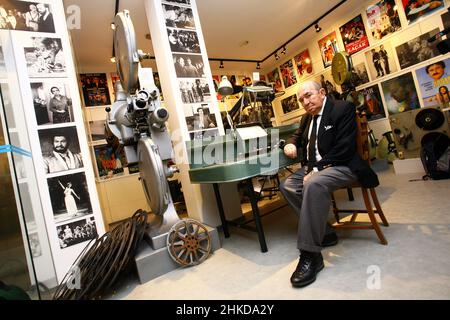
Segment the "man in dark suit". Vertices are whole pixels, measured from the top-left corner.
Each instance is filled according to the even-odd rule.
[[[39,32],[43,32],[54,33],[55,31],[53,19],[53,16],[49,9],[47,5],[42,3],[38,3],[36,6],[39,13],[38,26],[38,30]]]
[[[298,265],[291,277],[291,282],[294,287],[303,287],[315,281],[317,273],[325,267],[321,253],[322,247],[337,244],[337,236],[327,222],[331,201],[332,192],[357,180],[365,187],[374,187],[378,185],[378,178],[368,165],[359,157],[356,147],[357,128],[354,105],[346,101],[334,100],[326,96],[326,90],[318,82],[308,81],[301,84],[298,93],[298,97],[307,113],[302,117],[299,129],[287,142],[284,148],[285,155],[292,158],[297,157],[297,151],[300,151],[302,166],[299,170],[282,182],[280,189],[289,204],[299,216],[297,246],[300,251],[300,257]]]

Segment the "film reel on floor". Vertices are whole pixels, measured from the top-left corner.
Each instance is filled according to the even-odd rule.
[[[172,226],[167,237],[167,246],[169,254],[173,260],[182,266],[188,266],[197,265],[204,261],[209,255],[211,251],[211,240],[208,232],[205,226],[196,220],[190,219],[183,219]]]

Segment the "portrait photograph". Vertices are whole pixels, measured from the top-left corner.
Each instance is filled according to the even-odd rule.
[[[182,102],[187,104],[194,103],[212,102],[212,99],[210,91],[209,85],[206,79],[196,78],[198,79],[189,79],[179,80],[179,88],[182,99]]]
[[[171,28],[167,28],[168,39],[170,44],[171,50],[172,52],[191,53],[200,53],[200,47],[197,32],[188,30],[183,30]]]
[[[173,54],[173,60],[176,74],[178,78],[196,78],[201,77],[199,78],[205,77],[204,68],[204,64],[203,59],[201,55],[187,54]]]
[[[283,81],[284,87],[287,88],[297,83],[296,74],[295,76],[294,67],[292,61],[292,59],[289,59],[289,60],[282,64],[280,67],[281,76]]]
[[[300,105],[297,98],[296,94],[294,94],[290,96],[281,100],[282,109],[284,114],[287,114],[296,110],[298,110],[300,109]]]
[[[54,220],[55,223],[60,223],[64,221],[70,220],[87,215],[92,214],[92,209],[85,175],[84,171],[79,173],[55,177],[47,179],[48,189],[51,201]]]
[[[324,67],[325,68],[331,66],[332,60],[334,56],[339,50],[337,44],[336,33],[334,30],[333,32],[324,37],[318,41],[318,44],[322,59]]]
[[[90,134],[91,136],[91,140],[94,141],[105,140],[106,138],[106,120],[99,120],[95,121],[88,121]]]
[[[367,119],[369,121],[385,118],[386,116],[378,84],[356,91],[351,92],[347,97],[346,100],[353,103],[357,108],[358,111],[366,113]]]
[[[352,73],[351,77],[352,83],[355,87],[357,87],[364,84],[369,82],[369,77],[366,66],[364,62],[352,66]]]
[[[282,84],[278,68],[277,68],[270,72],[271,73],[267,74],[268,82],[273,84],[273,86],[275,93],[280,92],[284,91],[283,90]]]
[[[427,40],[440,31],[437,27],[431,31],[420,36],[410,40],[396,47],[396,51],[400,66],[400,70],[432,58],[438,56],[440,54],[436,47],[437,41],[430,43]]]
[[[2,0],[0,7],[0,29],[15,30],[38,32],[55,33],[53,14],[51,5],[46,3],[21,1],[15,0]]]
[[[63,249],[89,240],[94,239],[98,236],[97,232],[97,228],[94,217],[89,217],[87,218],[68,223],[57,226],[56,230],[58,237],[60,248]]]
[[[401,24],[395,0],[382,0],[373,5],[369,6],[366,10],[366,12],[369,30],[374,40],[381,40],[386,36],[391,34],[401,29]]]
[[[163,4],[163,12],[167,27],[171,27],[185,29],[195,29],[195,24],[192,9],[190,8],[178,6],[173,5]]]
[[[111,104],[106,74],[104,73],[87,73],[83,74],[79,74],[80,78],[85,106],[88,107],[97,106],[110,105]]]
[[[346,52],[350,54],[350,55],[359,51],[369,46],[369,42],[368,38],[361,15],[359,15],[354,18],[339,28]]]
[[[95,155],[99,178],[109,178],[115,175],[119,175],[124,173],[123,164],[124,155],[122,151],[116,150],[111,146],[107,144],[102,145],[97,145],[93,147]]]
[[[84,167],[77,133],[75,125],[70,127],[44,129],[38,130],[38,134],[43,158],[44,173],[52,173],[76,169]]]
[[[420,108],[420,105],[411,71],[407,73],[399,76],[388,80],[381,83],[382,88],[386,106],[390,115],[404,112]]]
[[[307,49],[298,54],[298,55],[294,56],[294,60],[298,75],[300,78],[306,76],[311,75],[313,72],[312,62],[310,57],[309,50]]]
[[[189,114],[191,113],[185,112],[186,116],[187,115],[185,119],[187,124],[188,131],[194,131],[208,129],[217,127],[217,122],[215,114],[211,113],[208,105],[198,105],[192,107],[192,115]]]
[[[25,58],[27,64],[28,74],[31,77],[66,77],[66,65],[65,58],[62,46],[61,39],[57,38],[31,37],[22,37],[24,50]]]
[[[450,102],[450,58],[438,61],[416,70],[416,76],[418,81],[422,96],[424,107],[435,107],[439,106],[444,107],[448,107]]]
[[[369,67],[369,74],[372,81],[390,74],[397,71],[397,68],[394,57],[394,53],[391,46],[389,42],[385,42],[379,46],[373,48],[365,52],[367,63]]]
[[[190,134],[190,138],[191,140],[195,140],[210,139],[215,137],[219,135],[219,130],[217,129],[208,129],[210,130],[197,131],[188,133]]]
[[[74,122],[73,108],[69,85],[63,81],[54,82],[52,81],[48,81],[44,82],[30,83],[32,93],[34,110],[38,127],[39,125],[45,125]]]
[[[408,24],[411,24],[419,19],[439,10],[443,9],[445,6],[444,0],[401,0],[403,6]]]

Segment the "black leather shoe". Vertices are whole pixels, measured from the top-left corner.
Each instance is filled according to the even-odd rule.
[[[300,259],[296,269],[292,275],[290,280],[293,287],[303,287],[315,282],[317,273],[321,271],[324,267],[323,258],[320,252],[318,253],[303,251],[301,251]]]
[[[338,238],[336,232],[331,232],[333,233],[325,234],[325,235],[322,242],[321,246],[324,247],[328,247],[336,245],[338,242]]]

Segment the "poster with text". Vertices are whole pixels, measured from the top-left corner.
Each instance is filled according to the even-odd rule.
[[[297,83],[296,74],[295,76],[294,67],[292,61],[292,59],[290,59],[284,63],[280,66],[281,75],[283,80],[284,87],[287,88]]]
[[[439,10],[443,9],[445,6],[444,0],[401,0],[408,23],[409,24],[413,23],[419,19]]]
[[[449,106],[450,98],[450,58],[444,60],[438,61],[416,70],[416,76],[418,81],[422,96],[424,107],[442,106],[445,107]]]
[[[313,72],[312,62],[310,56],[308,48],[294,57],[294,61],[296,66],[298,75],[300,78],[305,77],[312,74]]]
[[[369,42],[368,37],[365,30],[361,15],[357,16],[339,28],[343,42],[344,42],[345,49],[350,55],[364,49],[369,46]]]
[[[351,92],[347,97],[346,100],[353,103],[357,108],[357,110],[366,112],[367,120],[370,121],[385,118],[386,116],[384,108],[381,97],[381,95],[378,84],[356,91]]]
[[[270,83],[273,83],[274,90],[275,92],[279,92],[283,91],[283,89],[280,76],[278,70],[278,68],[277,68],[275,69],[267,75],[269,84]]]
[[[370,33],[375,40],[380,40],[386,36],[395,32],[401,29],[401,24],[395,0],[382,0],[375,4],[370,6],[366,9],[367,19]]]
[[[87,73],[85,74],[80,74],[80,78],[82,86],[84,101],[86,107],[96,106],[111,105],[110,98],[106,75],[105,73]]]
[[[331,66],[333,57],[339,50],[338,49],[336,36],[336,32],[334,30],[333,32],[324,37],[318,41],[319,48],[321,53],[322,60],[324,65],[324,68]]]
[[[388,80],[381,83],[386,104],[386,106],[390,115],[408,111],[420,108],[420,105],[411,71],[407,73],[399,76]]]

